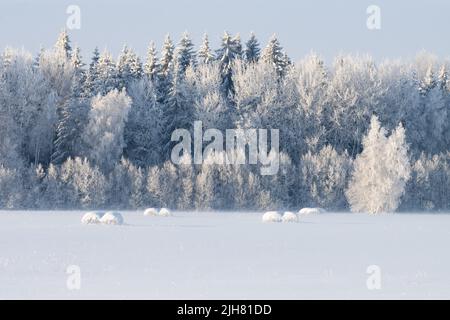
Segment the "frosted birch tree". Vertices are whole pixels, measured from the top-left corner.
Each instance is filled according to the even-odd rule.
[[[354,170],[346,195],[352,211],[357,212],[367,212],[371,214],[377,214],[395,211],[399,205],[400,199],[404,192],[406,183],[410,177],[411,170],[407,151],[408,147],[405,141],[405,131],[401,124],[394,130],[388,139],[386,130],[380,124],[376,116],[372,116],[371,121],[370,128],[367,135],[363,139],[363,152],[357,156],[354,163]]]

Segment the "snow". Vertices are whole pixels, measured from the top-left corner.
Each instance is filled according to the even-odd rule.
[[[157,216],[158,214],[158,213],[157,209],[153,208],[149,208],[144,211],[144,216]]]
[[[321,208],[303,208],[299,211],[299,215],[305,215],[318,214],[326,212],[326,210]]]
[[[167,217],[172,215],[171,214],[171,213],[169,209],[165,208],[161,208],[159,212],[159,216]]]
[[[297,214],[294,213],[289,211],[287,211],[283,214],[282,218],[282,222],[298,222],[298,218]]]
[[[100,213],[93,211],[92,211],[84,214],[81,220],[81,223],[84,224],[96,224],[100,223],[101,215]]]
[[[363,214],[335,213],[304,216],[300,223],[261,223],[261,213],[230,213],[176,212],[176,216],[148,218],[142,215],[142,211],[126,211],[122,213],[127,223],[121,226],[108,228],[102,225],[83,226],[79,221],[85,212],[37,211],[0,211],[0,299],[22,298],[27,299],[234,299],[409,299],[450,299],[450,256],[447,251],[450,240],[450,214],[400,214],[373,216]],[[81,268],[81,290],[69,290],[66,285],[69,265]],[[369,275],[366,270],[373,265],[379,266],[381,273],[381,290],[369,290],[366,285]]]
[[[111,211],[107,212],[101,217],[100,222],[103,224],[118,225],[122,225],[124,220],[121,214],[117,212],[116,212]]]
[[[280,214],[278,212],[274,211],[267,211],[262,217],[262,221],[265,222],[281,222],[282,218]]]

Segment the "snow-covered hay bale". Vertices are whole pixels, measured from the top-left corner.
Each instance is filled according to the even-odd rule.
[[[326,210],[322,208],[303,208],[299,211],[299,215],[307,215],[318,214],[326,212]]]
[[[122,215],[118,212],[108,211],[110,212],[107,212],[101,217],[100,222],[104,224],[113,225],[119,225],[123,224],[123,220],[124,222]]]
[[[101,215],[101,214],[97,212],[92,211],[84,214],[81,220],[81,223],[84,224],[96,224],[100,223]]]
[[[282,217],[282,222],[287,222],[294,223],[298,222],[298,218],[297,214],[289,211],[285,211]]]
[[[144,211],[144,216],[157,216],[158,214],[158,213],[157,209],[153,208],[149,208]]]
[[[262,217],[262,221],[265,222],[281,222],[282,220],[282,216],[276,211],[267,211]]]
[[[161,216],[166,217],[171,216],[171,213],[169,209],[165,208],[161,208],[158,215]]]

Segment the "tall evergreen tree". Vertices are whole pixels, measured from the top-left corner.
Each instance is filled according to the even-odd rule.
[[[92,69],[96,67],[100,58],[100,53],[98,47],[95,47],[93,53],[93,54],[90,65],[89,64],[89,69]]]
[[[56,130],[56,138],[54,144],[54,151],[51,157],[51,162],[55,164],[61,164],[68,158],[80,155],[82,148],[82,144],[81,135],[86,125],[89,109],[88,99],[81,98],[81,89],[80,82],[76,81],[75,78],[72,84],[72,92],[70,97],[61,108],[58,122]]]
[[[124,156],[136,165],[143,167],[151,165],[159,164],[161,157],[160,133],[162,125],[161,116],[162,111],[156,100],[156,85],[149,77],[143,77],[142,79],[133,83],[127,92],[132,100],[132,103],[124,131],[124,137],[126,146],[124,152]]]
[[[203,41],[201,46],[200,47],[198,53],[199,62],[203,64],[207,64],[214,60],[214,56],[211,51],[209,42],[208,35],[205,33],[203,37]]]
[[[139,79],[142,75],[142,66],[139,57],[135,54],[133,50],[130,49],[125,45],[120,55],[119,56],[117,64],[118,88],[128,88],[132,81]]]
[[[226,31],[222,39],[221,48],[217,52],[217,56],[220,62],[220,67],[222,78],[222,84],[225,95],[228,96],[229,94],[234,92],[232,77],[232,64],[234,60],[240,57],[242,49],[240,45],[240,38],[237,37],[233,38]]]
[[[149,46],[147,51],[147,55],[145,63],[143,68],[143,72],[149,79],[154,80],[157,73],[158,73],[159,69],[159,64],[157,58],[156,46],[155,45],[153,41],[149,44]]]
[[[449,83],[447,66],[444,63],[440,68],[438,76],[438,81],[439,87],[443,90],[448,92],[449,87],[448,84]]]
[[[83,92],[82,96],[85,97],[90,97],[95,94],[94,93],[94,84],[98,76],[98,72],[97,68],[99,59],[100,59],[100,55],[99,51],[97,47],[95,47],[88,70],[87,69],[86,78],[83,87]]]
[[[157,80],[157,99],[160,104],[163,105],[165,104],[168,98],[171,88],[173,79],[174,65],[174,46],[170,37],[168,34],[165,39],[163,47],[161,51],[160,65]]]
[[[436,85],[436,81],[433,69],[433,66],[429,66],[427,69],[425,76],[419,86],[419,91],[424,98]]]
[[[195,66],[196,58],[194,50],[194,46],[187,32],[185,32],[182,37],[176,49],[175,54],[175,66],[176,72],[178,76],[183,75],[188,67],[189,66]]]
[[[58,56],[66,59],[70,59],[72,53],[72,49],[70,44],[70,40],[67,31],[64,29],[59,35],[57,41],[55,45],[55,49]]]
[[[274,34],[268,44],[263,51],[261,58],[263,62],[273,66],[277,72],[279,76],[284,76],[288,62],[287,57],[284,52],[278,40]]]
[[[260,56],[260,46],[258,41],[256,38],[255,34],[252,32],[249,39],[246,43],[245,54],[245,60],[249,63],[254,63],[258,61]]]
[[[95,95],[99,94],[104,95],[113,90],[118,88],[120,84],[118,75],[118,71],[115,63],[110,53],[104,51],[101,55],[95,68],[96,72],[96,77],[93,82],[93,94]]]
[[[89,108],[87,99],[83,99],[83,87],[85,75],[84,65],[78,46],[72,51],[71,63],[73,70],[73,74],[70,97],[65,101],[63,105],[59,110],[58,118],[59,118],[56,129],[56,137],[54,143],[54,150],[51,156],[51,163],[60,164],[65,161],[68,157],[74,157],[78,155],[81,149],[81,135],[87,120],[87,116]]]
[[[78,90],[80,90],[82,85],[85,80],[85,69],[84,71],[85,64],[82,59],[79,47],[75,47],[75,48],[72,53],[71,60],[71,64],[73,69],[74,75],[74,76],[79,83],[78,88]]]
[[[163,130],[161,135],[163,147],[163,154],[166,160],[170,159],[171,150],[176,143],[171,141],[171,136],[174,130],[179,129],[186,129],[190,130],[192,128],[194,119],[194,106],[193,97],[189,87],[184,77],[180,76],[175,76],[168,95],[163,111]]]
[[[161,51],[160,69],[160,73],[165,76],[166,75],[170,72],[171,67],[173,63],[174,55],[174,46],[172,41],[170,37],[170,35],[167,35],[165,39],[163,47]]]

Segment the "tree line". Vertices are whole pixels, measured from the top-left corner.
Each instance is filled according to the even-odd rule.
[[[244,43],[238,35],[224,34],[219,48],[213,51],[206,34],[198,50],[185,32],[175,46],[169,35],[159,52],[151,42],[144,60],[126,45],[115,60],[108,51],[95,50],[86,65],[77,46],[73,48],[67,32],[62,31],[52,49],[43,49],[35,56],[25,51],[6,48],[0,58],[0,207],[53,209],[164,206],[180,209],[248,209],[297,208],[301,206],[319,206],[337,210],[347,210],[356,198],[364,197],[367,185],[361,177],[371,169],[363,165],[375,161],[379,154],[372,152],[382,139],[369,139],[369,129],[377,124],[371,120],[375,115],[385,137],[401,125],[405,143],[381,147],[399,153],[407,149],[408,170],[399,197],[400,210],[448,210],[450,206],[449,188],[450,184],[450,82],[448,78],[448,63],[425,52],[408,61],[393,60],[376,63],[370,56],[339,55],[329,67],[315,52],[296,62],[291,61],[274,35],[263,48],[253,33]],[[205,160],[202,165],[193,165],[188,159],[182,166],[171,163],[170,154],[175,142],[171,141],[172,131],[182,128],[191,130],[195,121],[202,121],[204,129],[259,128],[280,130],[280,171],[274,176],[261,176],[256,165],[212,165],[214,159]],[[387,182],[383,167],[376,176],[381,185]],[[392,161],[403,161],[405,157],[386,157]]]

